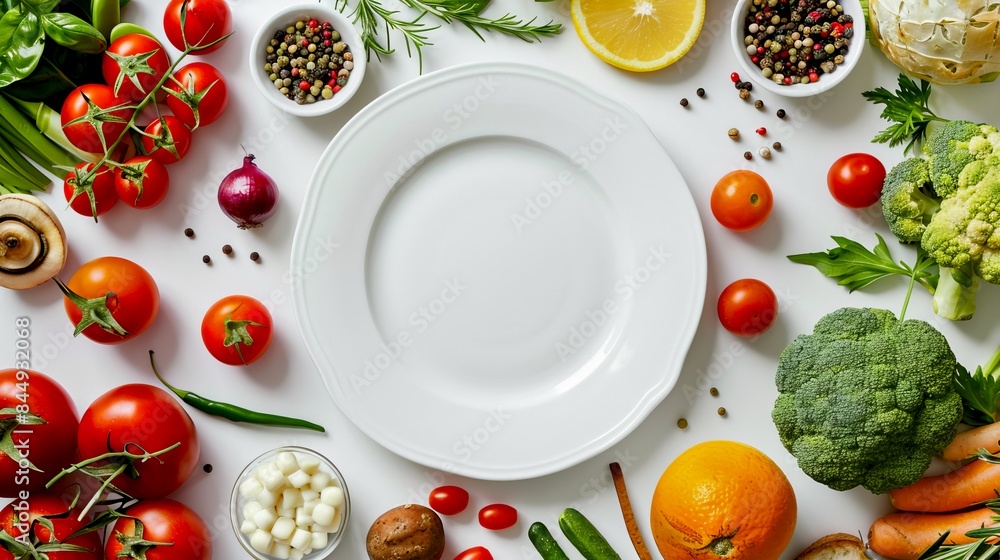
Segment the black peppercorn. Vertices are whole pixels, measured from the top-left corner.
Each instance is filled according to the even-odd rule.
[[[211,259],[209,255],[204,255],[202,258],[202,262],[206,264],[209,264],[211,261]]]
[[[699,97],[703,97],[705,96],[705,92],[704,88],[699,88],[695,91],[698,96]]]
[[[194,236],[194,230],[191,228],[186,228],[183,233],[186,237],[191,238]]]

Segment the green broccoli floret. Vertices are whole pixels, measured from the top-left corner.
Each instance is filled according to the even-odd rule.
[[[814,333],[797,337],[780,355],[776,379],[779,395],[771,415],[784,447],[797,458],[800,468],[813,479],[839,491],[861,485],[877,494],[915,482],[922,476],[932,460],[954,436],[963,413],[962,401],[951,384],[957,361],[944,336],[926,322],[915,320],[898,321],[891,311],[875,309],[842,308],[825,316],[814,326]]]
[[[920,241],[927,224],[939,208],[939,200],[934,193],[930,178],[930,168],[926,159],[920,158],[910,158],[901,162],[891,169],[884,180],[881,199],[883,213],[890,230],[900,241],[907,243],[915,243]]]
[[[933,129],[923,147],[924,153],[928,156],[930,163],[930,174],[934,189],[939,197],[950,197],[959,187],[959,175],[969,163],[986,156],[982,149],[991,144],[988,140],[989,136],[998,133],[994,126],[977,124],[967,121],[958,121],[949,121]],[[994,147],[1000,139],[991,143]]]

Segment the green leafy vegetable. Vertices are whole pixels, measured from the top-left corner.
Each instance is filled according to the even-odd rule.
[[[872,103],[885,105],[880,117],[893,123],[877,134],[872,141],[876,143],[889,143],[891,148],[908,141],[904,150],[904,155],[909,153],[925,138],[927,126],[932,122],[945,120],[935,115],[928,106],[931,89],[930,83],[921,80],[919,85],[901,72],[898,77],[898,89],[893,93],[882,87],[862,93],[864,97]]]
[[[994,423],[1000,421],[1000,378],[997,374],[1000,369],[1000,348],[986,364],[977,368],[974,374],[959,364],[956,369],[954,384],[956,390],[962,398],[964,410],[963,417],[963,422],[972,426],[979,426]]]
[[[865,287],[883,278],[896,275],[911,277],[933,294],[937,283],[937,274],[934,261],[928,258],[925,252],[918,249],[918,259],[913,267],[901,262],[894,261],[885,240],[877,233],[878,244],[870,251],[858,242],[839,236],[831,236],[838,246],[823,252],[789,255],[788,259],[795,263],[813,266],[827,277],[832,278],[852,292]]]
[[[102,53],[107,45],[103,35],[94,27],[77,16],[67,13],[58,12],[42,14],[41,18],[42,28],[47,36],[59,44],[73,49],[79,52],[95,54]]]
[[[5,86],[29,75],[39,63],[44,47],[44,34],[38,16],[19,7],[15,7],[4,14],[0,19],[0,88]]]

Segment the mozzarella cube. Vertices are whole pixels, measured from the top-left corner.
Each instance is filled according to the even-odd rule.
[[[319,470],[321,464],[319,459],[310,455],[300,455],[298,458],[298,464],[300,469],[310,475],[316,474]]]
[[[311,515],[305,511],[304,506],[296,509],[295,517],[296,525],[301,528],[309,529],[315,523]]]
[[[312,550],[306,551],[300,551],[293,548],[289,556],[289,560],[302,560],[303,556]]]
[[[295,514],[295,509],[279,508],[276,510],[278,517],[294,518]]]
[[[337,533],[340,529],[342,514],[342,510],[337,508],[334,518],[330,524],[328,532],[331,533]]]
[[[310,487],[313,491],[320,492],[331,485],[332,479],[331,475],[325,472],[318,472],[312,476],[312,479],[310,485]]]
[[[259,511],[263,508],[258,501],[249,501],[243,506],[242,511],[243,517],[246,519],[250,519]]]
[[[312,547],[316,549],[321,549],[326,547],[328,543],[328,532],[319,532],[313,531],[312,536]]]
[[[289,544],[285,543],[274,543],[271,550],[270,555],[282,559],[289,559],[291,552],[291,548]]]
[[[253,549],[263,554],[269,554],[273,543],[273,539],[270,533],[264,530],[258,529],[250,537],[250,544]]]
[[[294,519],[287,517],[279,517],[274,523],[270,531],[274,538],[279,539],[286,540],[290,538],[295,530],[296,526]]]
[[[332,506],[321,502],[320,504],[316,505],[311,514],[316,524],[327,526],[332,525],[337,510]]]
[[[298,505],[302,505],[306,502],[320,499],[320,492],[313,489],[303,489],[300,493],[302,498],[303,504]],[[318,475],[314,475],[311,484],[315,482],[315,477]]]
[[[239,492],[242,497],[249,500],[257,497],[264,488],[263,484],[257,479],[252,477],[246,479],[240,486]]]
[[[258,528],[256,524],[250,519],[245,519],[242,523],[240,527],[240,532],[246,535],[250,535],[254,533]]]
[[[294,472],[299,469],[299,464],[294,453],[290,452],[280,452],[275,459],[275,465],[280,472],[286,476]]]
[[[304,500],[302,494],[299,490],[291,488],[287,488],[282,491],[281,507],[284,509],[294,509],[304,504]]]
[[[266,490],[272,492],[278,492],[287,482],[285,475],[276,469],[264,474],[261,482]]]
[[[337,508],[343,505],[344,501],[344,493],[342,489],[336,486],[332,486],[324,489],[321,493],[321,502],[334,507]]]
[[[262,509],[254,515],[252,519],[253,523],[256,524],[259,529],[265,531],[270,531],[278,518],[274,510],[270,509]]]
[[[315,506],[322,502],[318,498],[317,499],[306,501],[303,505],[304,510],[311,515]]]
[[[301,470],[298,470],[288,476],[287,480],[289,484],[295,488],[300,489],[308,485],[311,480],[311,476],[307,473]]]
[[[259,494],[256,500],[261,507],[265,509],[270,508],[274,508],[278,502],[279,494],[269,491],[265,490]]]
[[[312,537],[312,532],[300,528],[296,528],[291,539],[291,547],[302,551],[311,547]]]

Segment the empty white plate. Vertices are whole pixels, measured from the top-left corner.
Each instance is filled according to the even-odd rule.
[[[393,452],[428,466],[475,478],[505,480],[541,476],[572,466],[606,449],[632,431],[674,386],[701,315],[705,292],[706,253],[699,215],[681,175],[640,118],[622,105],[549,70],[524,65],[495,63],[460,66],[429,74],[384,95],[357,114],[332,141],[314,171],[295,236],[292,254],[294,304],[302,335],[335,402],[361,430]]]

